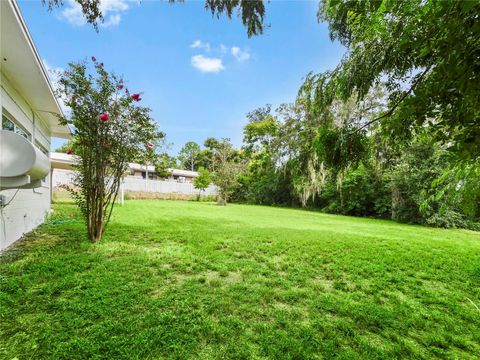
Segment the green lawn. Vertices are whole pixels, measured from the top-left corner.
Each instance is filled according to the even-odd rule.
[[[161,201],[127,201],[123,208],[117,207],[103,242],[92,245],[85,240],[83,226],[75,206],[67,204],[55,205],[55,217],[0,257],[0,358],[11,359],[77,358],[144,359],[174,358],[181,359],[240,359],[379,358],[480,358],[480,233],[402,225],[393,222],[328,215],[300,210],[240,205],[221,207],[208,203]]]

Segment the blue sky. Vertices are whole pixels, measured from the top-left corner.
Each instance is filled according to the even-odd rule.
[[[273,1],[267,4],[266,23],[270,25],[263,35],[249,39],[240,19],[213,18],[204,8],[204,1],[188,1],[172,5],[165,1],[144,1],[140,3],[123,0],[103,0],[107,26],[100,27],[98,34],[91,25],[84,24],[78,11],[66,0],[64,7],[51,13],[39,2],[21,1],[20,7],[41,56],[50,68],[65,68],[69,62],[89,58],[93,55],[109,69],[123,75],[131,92],[143,92],[143,104],[150,107],[154,117],[172,145],[168,152],[174,155],[186,141],[195,141],[201,144],[206,137],[229,137],[237,147],[241,144],[243,127],[246,122],[246,113],[267,103],[276,106],[281,103],[293,101],[304,76],[310,71],[321,71],[335,67],[345,50],[329,40],[327,25],[316,23],[317,1]],[[61,139],[53,139],[52,150],[61,143]]]

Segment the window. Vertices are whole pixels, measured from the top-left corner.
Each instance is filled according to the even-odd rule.
[[[24,137],[28,140],[30,140],[30,134],[11,120],[4,115],[2,117],[2,130],[5,130],[14,132]]]
[[[152,172],[149,172],[148,175],[148,179],[151,180],[156,180],[157,178],[157,174]],[[146,173],[144,170],[142,173],[142,178],[145,179],[146,179]]]

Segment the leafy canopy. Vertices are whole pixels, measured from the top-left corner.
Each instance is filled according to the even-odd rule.
[[[197,168],[196,163],[197,157],[201,151],[200,146],[195,142],[189,140],[182,148],[179,152],[178,157],[184,169],[193,171]]]
[[[334,71],[308,77],[306,83],[311,83],[314,88],[313,107],[315,116],[321,116],[336,98],[346,102],[353,95],[359,101],[363,100],[373,87],[383,82],[388,93],[385,110],[378,116],[362,123],[351,121],[353,133],[380,121],[386,135],[404,139],[410,137],[416,129],[426,127],[436,140],[449,146],[461,160],[476,160],[480,155],[480,111],[478,103],[480,92],[480,23],[477,18],[480,11],[480,1],[446,1],[424,0],[400,1],[389,0],[381,1],[335,1],[323,0],[318,11],[318,19],[328,23],[332,40],[337,40],[348,48],[342,61]]]
[[[198,176],[192,180],[195,187],[196,188],[200,190],[205,190],[209,185],[211,181],[211,176],[210,172],[206,169],[202,167],[198,171]]]

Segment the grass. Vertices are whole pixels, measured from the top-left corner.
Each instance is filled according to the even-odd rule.
[[[446,230],[404,225],[386,221],[328,215],[300,210],[240,205],[221,207],[208,203],[162,201],[128,201],[123,208],[117,208],[103,241],[92,245],[84,239],[84,227],[73,204],[56,204],[54,217],[0,257],[0,357],[7,359],[84,358],[135,359],[219,359],[402,358],[480,358],[480,234],[462,230]]]

